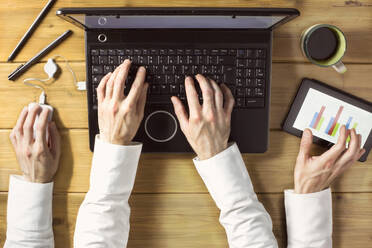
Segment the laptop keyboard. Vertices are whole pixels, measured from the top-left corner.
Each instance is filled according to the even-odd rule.
[[[260,108],[264,107],[265,97],[265,88],[266,84],[265,79],[266,49],[214,49],[192,49],[160,48],[156,49],[138,48],[127,48],[123,49],[90,49],[91,63],[91,81],[94,89],[96,89],[102,78],[105,74],[111,72],[127,58],[132,61],[131,69],[126,84],[125,95],[129,92],[132,83],[135,77],[138,67],[142,65],[146,67],[146,81],[150,84],[147,101],[148,103],[165,104],[171,104],[170,97],[175,95],[185,102],[186,98],[184,83],[185,76],[190,75],[202,74],[213,79],[218,83],[225,83],[231,90],[235,99],[235,108]],[[93,108],[97,108],[97,92],[93,89]],[[202,103],[202,96],[200,88],[197,83],[195,85],[199,95],[200,101]]]

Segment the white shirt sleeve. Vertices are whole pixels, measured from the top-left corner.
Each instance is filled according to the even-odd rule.
[[[258,200],[253,188],[251,181],[237,145],[234,143],[222,152],[209,159],[200,161],[197,157],[193,160],[197,170],[202,178],[217,206],[221,210],[220,215],[220,222],[225,229],[230,248],[277,248],[277,242],[272,231],[272,222],[270,217],[263,206]]]
[[[320,192],[308,194],[296,194],[291,190],[285,190],[285,205],[287,229],[288,241],[288,248],[332,248],[332,200],[331,191],[329,188]]]
[[[90,177],[90,188],[79,210],[76,225],[74,237],[74,247],[79,248],[98,247],[121,248],[126,247],[128,239],[130,224],[129,226],[130,208],[128,202],[134,183],[139,159],[142,147],[141,143],[133,143],[128,146],[122,146],[105,143],[96,136],[95,146]]]
[[[7,211],[7,237],[3,248],[37,248],[41,247],[50,248],[54,247],[54,239],[52,225],[52,204],[53,182],[44,184],[38,183],[34,183],[24,180],[22,176],[16,175],[11,175],[10,178]]]

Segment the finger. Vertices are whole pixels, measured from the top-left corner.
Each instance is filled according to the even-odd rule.
[[[127,79],[131,64],[130,60],[128,59],[127,59],[118,67],[120,67],[119,71],[116,78],[115,77],[113,93],[113,98],[117,100],[125,98],[124,97],[124,90],[126,79]]]
[[[311,130],[309,129],[305,129],[303,132],[300,145],[300,149],[299,152],[298,157],[302,159],[306,159],[310,157],[311,148],[313,140],[313,136]]]
[[[28,108],[27,106],[23,108],[15,126],[13,130],[15,133],[15,138],[18,139],[23,135],[23,128],[25,121],[27,117],[28,112]]]
[[[323,162],[336,161],[345,150],[346,148],[346,141],[348,136],[347,131],[345,125],[342,125],[340,129],[339,136],[336,144],[332,146],[329,150],[321,155],[320,158]]]
[[[174,111],[180,124],[181,130],[185,130],[186,126],[187,128],[188,120],[188,116],[186,111],[182,103],[178,97],[174,96],[172,96],[171,98],[172,104],[173,102]]]
[[[147,93],[149,85],[148,83],[145,83],[143,87],[143,91],[142,89],[141,94],[139,98],[137,108],[137,112],[138,110],[143,118],[145,106],[146,105]]]
[[[37,115],[41,109],[40,105],[38,104],[34,104],[29,111],[23,127],[24,137],[26,141],[26,142],[31,143],[33,140],[33,128],[35,121]]]
[[[112,74],[111,72],[107,74],[101,79],[99,86],[97,88],[97,95],[98,103],[101,103],[104,99],[105,97],[106,85]]]
[[[46,136],[46,132],[47,128],[49,111],[51,111],[47,108],[43,108],[40,114],[36,124],[36,129],[35,140],[40,144],[47,146]]]
[[[231,91],[225,84],[221,84],[221,89],[223,94],[224,100],[224,110],[226,115],[230,117],[234,106],[235,101]]]
[[[120,70],[120,66],[118,67],[117,67],[111,75],[107,83],[106,84],[105,99],[110,99],[112,98],[113,90],[114,83],[117,76]]]
[[[214,91],[214,99],[216,108],[218,111],[223,110],[223,94],[220,87],[218,85],[213,79],[209,79],[211,85]]]
[[[361,148],[360,147],[361,142],[360,139],[360,135],[357,135],[355,129],[351,129],[350,134],[350,140],[348,148],[345,153],[344,153],[340,159],[343,163],[345,163],[351,161],[356,160]]]
[[[55,159],[59,159],[61,147],[60,148],[61,140],[60,135],[56,126],[55,122],[51,122],[48,124],[49,134],[49,148],[51,153],[54,158]]]
[[[187,100],[190,112],[190,115],[193,115],[200,112],[201,108],[199,101],[198,95],[195,88],[194,82],[192,78],[188,76],[188,77],[185,78],[185,87]]]
[[[358,157],[357,160],[358,160],[363,156],[366,151],[364,148],[360,150],[357,157]]]
[[[213,109],[215,108],[214,95],[214,91],[209,82],[203,75],[199,74],[198,74],[195,76],[200,86],[202,92],[203,100],[203,108]]]
[[[136,77],[132,85],[129,93],[126,100],[127,101],[132,104],[137,105],[137,102],[140,95],[144,88],[143,87],[146,75],[146,70],[142,65],[138,70],[136,76]]]

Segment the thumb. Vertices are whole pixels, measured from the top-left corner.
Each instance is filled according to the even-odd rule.
[[[310,152],[312,144],[313,138],[313,137],[312,133],[310,129],[305,129],[303,132],[301,141],[300,146],[299,157],[304,158],[306,158],[310,156]]]
[[[187,128],[188,120],[188,116],[184,107],[182,103],[178,97],[173,96],[171,97],[171,101],[172,101],[175,113],[180,124],[181,130],[185,130],[186,126]]]

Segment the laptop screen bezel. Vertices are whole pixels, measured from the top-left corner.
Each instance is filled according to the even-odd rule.
[[[300,13],[297,9],[289,8],[206,8],[184,7],[168,7],[164,8],[160,7],[135,7],[131,8],[123,7],[118,8],[108,7],[95,7],[93,8],[62,8],[56,11],[56,15],[69,22],[85,30],[99,29],[97,28],[90,28],[71,16],[69,15],[79,15],[102,16],[138,15],[161,15],[165,16],[170,15],[174,16],[181,15],[196,16],[200,15],[205,16],[217,16],[215,15],[224,16],[284,16],[286,17],[266,28],[248,28],[246,29],[263,30],[271,30],[287,22],[300,15]]]

